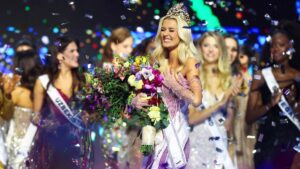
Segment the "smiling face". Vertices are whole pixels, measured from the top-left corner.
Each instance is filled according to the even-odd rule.
[[[286,57],[285,52],[292,46],[289,44],[289,40],[287,36],[288,35],[286,35],[282,33],[277,33],[272,36],[271,51],[271,56],[275,62],[280,63],[288,59],[288,57]]]
[[[236,41],[232,38],[225,38],[225,43],[227,48],[227,52],[229,59],[230,64],[232,64],[237,57],[238,55],[238,45]]]
[[[165,19],[162,24],[160,32],[160,36],[162,45],[162,47],[167,49],[170,50],[174,49],[179,45],[180,39],[178,34],[178,30],[177,21],[174,19]]]
[[[200,45],[200,49],[202,53],[204,59],[206,63],[214,63],[218,62],[218,60],[220,56],[220,48],[215,38],[211,36],[207,36]]]
[[[63,52],[58,54],[58,60],[62,61],[61,62],[61,64],[65,64],[63,65],[70,68],[77,68],[79,65],[78,60],[79,56],[78,47],[75,42],[72,42],[68,44],[66,48]]]

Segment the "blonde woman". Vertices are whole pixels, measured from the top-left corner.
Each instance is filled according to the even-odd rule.
[[[203,168],[216,169],[221,168],[230,169],[235,168],[227,150],[228,138],[227,134],[232,132],[233,109],[230,103],[231,97],[237,93],[242,79],[239,76],[236,80],[236,85],[231,86],[231,70],[224,40],[220,34],[215,32],[206,32],[200,39],[198,43],[201,58],[203,61],[200,71],[200,75],[203,88],[203,98],[202,105],[195,108],[195,106],[190,106],[189,113],[189,123],[191,127],[190,139],[191,147],[190,159],[187,168],[194,169],[199,169]]]
[[[188,27],[189,23],[189,16],[181,4],[177,4],[168,11],[167,15],[163,17],[160,21],[156,39],[158,45],[153,54],[160,66],[160,70],[164,76],[164,84],[162,88],[163,98],[164,102],[168,108],[170,119],[170,123],[168,127],[157,134],[154,153],[148,162],[146,168],[150,168],[154,169],[159,168],[180,168],[186,166],[188,159],[189,144],[188,142],[189,134],[187,122],[185,115],[187,111],[187,106],[185,105],[191,104],[197,107],[201,104],[202,97],[201,90],[201,86],[197,66],[200,61],[196,58],[197,54],[197,50],[193,44],[191,31]],[[138,108],[147,104],[139,95],[133,100]]]

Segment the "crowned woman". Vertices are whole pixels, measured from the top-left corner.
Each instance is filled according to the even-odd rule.
[[[170,9],[167,14],[167,15],[160,19],[156,40],[158,46],[153,53],[159,65],[159,69],[162,73],[164,77],[163,87],[162,85],[163,100],[169,112],[170,122],[169,126],[165,129],[157,133],[155,141],[155,146],[153,155],[149,159],[146,168],[150,168],[154,169],[159,168],[181,168],[186,166],[188,160],[189,148],[189,132],[186,115],[187,111],[187,105],[199,106],[202,100],[201,87],[198,68],[199,62],[197,58],[197,51],[193,43],[191,31],[188,27],[190,22],[189,16],[187,12],[183,7],[183,4],[177,4]],[[139,95],[133,100],[137,100],[137,105],[142,104],[143,100]]]

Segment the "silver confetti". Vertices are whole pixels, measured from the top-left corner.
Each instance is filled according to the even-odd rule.
[[[269,34],[266,38],[266,40],[267,42],[271,42],[272,39],[270,35]]]
[[[248,20],[243,20],[243,24],[246,26],[250,25],[249,24]]]
[[[74,1],[70,1],[69,4],[71,6],[72,10],[76,10],[76,9]]]
[[[120,16],[121,20],[126,20],[126,16],[124,15],[122,15]]]
[[[85,14],[84,17],[89,19],[93,19],[93,15],[89,14]]]
[[[271,25],[276,26],[280,25],[279,24],[279,21],[277,20],[271,20]]]
[[[255,136],[253,135],[247,135],[247,139],[255,139]]]
[[[271,20],[271,17],[267,12],[264,16],[266,20],[269,20],[267,21]]]
[[[264,135],[265,134],[259,134],[258,140],[256,141],[261,142],[262,142]]]
[[[215,4],[214,1],[207,1],[205,2],[206,4],[211,6]]]
[[[69,24],[71,22],[64,22],[59,25],[63,26]]]
[[[59,16],[60,14],[61,13],[57,13],[53,12],[52,15],[55,16]]]

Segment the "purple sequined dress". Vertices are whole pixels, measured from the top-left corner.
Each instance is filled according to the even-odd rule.
[[[82,169],[87,168],[87,163],[86,154],[84,151],[83,138],[86,133],[76,127],[68,121],[60,111],[52,102],[48,96],[44,105],[42,111],[44,127],[39,127],[35,138],[34,145],[30,153],[28,164],[29,169]],[[71,100],[59,90],[58,91],[67,104]]]

